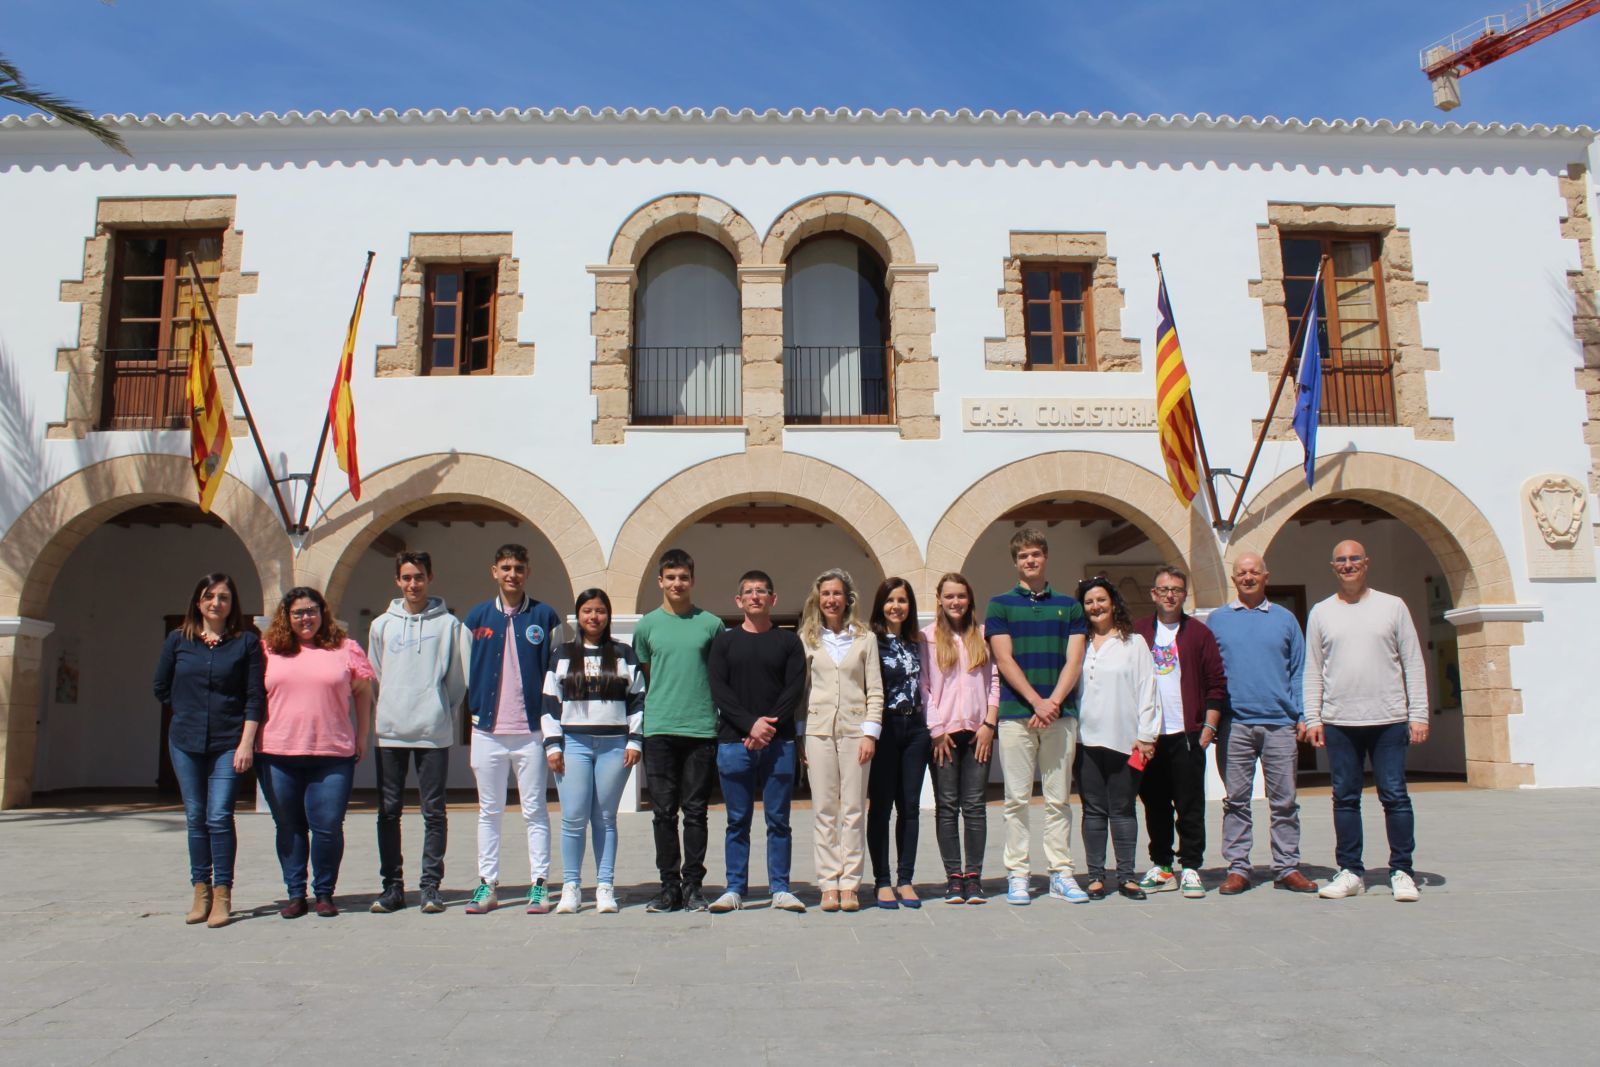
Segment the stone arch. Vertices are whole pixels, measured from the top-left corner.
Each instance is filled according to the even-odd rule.
[[[772,224],[762,245],[762,262],[772,266],[782,265],[801,241],[825,231],[840,231],[853,235],[868,244],[886,265],[915,263],[915,255],[909,235],[896,217],[880,204],[857,194],[835,192],[808,197],[786,208]]]
[[[761,243],[754,229],[741,213],[722,200],[705,194],[683,192],[665,195],[647,202],[630,215],[618,229],[609,250],[607,264],[613,267],[637,267],[651,247],[667,237],[685,233],[698,233],[718,241],[741,267],[761,263]]]
[[[1459,489],[1437,473],[1410,460],[1378,453],[1354,452],[1326,456],[1317,463],[1314,487],[1308,488],[1299,467],[1281,474],[1254,495],[1235,529],[1226,557],[1230,562],[1246,551],[1265,554],[1275,537],[1302,507],[1330,495],[1375,504],[1406,524],[1424,541],[1444,572],[1458,610],[1515,602],[1514,584],[1505,552],[1488,519]],[[1514,763],[1511,758],[1508,716],[1522,713],[1521,695],[1510,679],[1510,647],[1523,644],[1523,623],[1489,619],[1469,612],[1455,623],[1460,660],[1468,781],[1472,786],[1505,787],[1533,783],[1533,765]]]
[[[43,619],[54,582],[73,551],[98,527],[117,514],[145,503],[195,501],[194,472],[188,458],[169,454],[141,454],[114,458],[74,472],[45,491],[15,520],[0,541],[0,808],[14,807],[30,801],[34,777],[44,638],[52,628]],[[263,598],[270,602],[292,583],[293,553],[280,516],[241,480],[225,472],[211,509],[241,541],[255,565]]]
[[[1006,465],[984,476],[957,497],[935,527],[928,546],[928,586],[943,572],[961,569],[983,530],[1009,510],[1061,493],[1114,510],[1138,526],[1159,549],[1164,557],[1182,563],[1189,572],[1192,599],[1201,607],[1214,607],[1226,601],[1226,587],[1222,560],[1202,510],[1197,507],[1186,508],[1177,500],[1167,480],[1136,464],[1101,452],[1061,451],[1032,456]]]
[[[923,559],[911,533],[897,513],[871,486],[839,467],[801,454],[772,451],[752,451],[716,458],[677,473],[655,488],[625,520],[613,548],[606,580],[618,615],[637,611],[637,589],[660,549],[687,527],[732,499],[797,504],[832,521],[853,536],[870,552],[884,573],[908,576],[914,581],[923,573]]]
[[[447,453],[418,456],[389,466],[363,479],[363,499],[357,502],[348,492],[338,498],[313,527],[297,560],[296,582],[320,587],[336,610],[360,555],[379,534],[406,515],[434,503],[455,500],[489,504],[515,515],[536,528],[556,549],[575,591],[596,583],[605,569],[604,554],[587,521],[565,496],[542,479],[506,461],[475,454]]]

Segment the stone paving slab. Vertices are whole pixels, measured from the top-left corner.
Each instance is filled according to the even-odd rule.
[[[755,907],[729,916],[644,913],[652,888],[650,815],[624,815],[618,874],[624,909],[619,915],[527,916],[519,906],[470,917],[460,908],[474,881],[475,814],[452,810],[446,886],[453,907],[444,915],[366,913],[378,883],[372,815],[351,814],[337,919],[278,920],[279,883],[269,816],[243,814],[236,905],[245,915],[224,931],[182,925],[188,895],[183,822],[177,812],[25,811],[0,814],[0,1064],[426,1064],[577,1063],[736,1065],[1055,1063],[1496,1063],[1588,1062],[1600,1032],[1600,897],[1577,889],[1569,873],[1600,851],[1600,790],[1494,792],[1418,791],[1420,904],[1398,906],[1387,893],[1381,812],[1368,795],[1369,894],[1337,903],[1271,890],[1267,868],[1256,869],[1265,886],[1236,898],[1119,900],[1074,906],[1038,896],[1029,907],[927,904],[920,910],[791,915],[766,908],[760,832],[752,859]],[[1333,845],[1326,797],[1305,797],[1305,872],[1326,879]],[[527,876],[516,809],[506,814],[504,866],[510,904]],[[796,888],[812,904],[810,813],[795,812]],[[940,891],[931,815],[924,812],[917,870],[927,897]],[[1002,892],[1000,807],[990,805],[989,888]],[[712,812],[711,882],[720,885],[722,812]],[[420,854],[420,819],[406,819],[408,857]],[[1214,863],[1221,810],[1208,810]]]

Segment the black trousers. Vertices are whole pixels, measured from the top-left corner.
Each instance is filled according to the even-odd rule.
[[[919,837],[919,800],[931,750],[931,739],[923,713],[901,715],[885,711],[881,732],[870,768],[868,788],[869,803],[866,837],[876,887],[891,885],[889,845],[891,816],[894,816],[894,842],[897,859],[895,884],[912,884]]]
[[[1134,880],[1137,828],[1135,807],[1140,775],[1128,763],[1129,754],[1101,747],[1080,746],[1079,780],[1083,836],[1090,881],[1105,881],[1105,863],[1108,825],[1116,859],[1115,883],[1120,884]]]
[[[663,885],[701,885],[706,874],[705,861],[707,846],[707,810],[716,773],[717,740],[665,735],[645,736],[643,748],[644,769],[653,812],[653,827],[658,871]],[[678,818],[681,810],[683,823],[682,850],[679,845]]]
[[[379,799],[377,830],[381,877],[384,888],[404,886],[401,826],[405,785],[410,763],[415,762],[424,825],[423,860],[419,887],[425,889],[438,889],[442,882],[447,841],[446,786],[450,750],[446,748],[411,748],[378,746],[376,768]]]
[[[1169,867],[1174,863],[1174,828],[1178,840],[1177,858],[1181,867],[1200,869],[1205,851],[1205,751],[1200,745],[1197,732],[1163,735],[1157,739],[1156,751],[1140,778],[1139,797],[1144,805],[1150,857],[1153,864]]]
[[[950,735],[954,747],[949,758],[941,765],[934,761],[931,766],[936,808],[936,834],[942,861],[947,877],[969,873],[981,877],[987,838],[986,788],[990,764],[978,762],[975,755],[975,731],[960,731]],[[964,828],[965,863],[962,854],[963,837]]]

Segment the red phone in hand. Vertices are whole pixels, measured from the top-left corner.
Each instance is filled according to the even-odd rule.
[[[1142,749],[1136,745],[1128,760],[1128,765],[1136,771],[1143,771],[1147,765],[1147,760]]]

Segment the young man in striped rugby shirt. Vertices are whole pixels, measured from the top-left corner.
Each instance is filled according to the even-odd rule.
[[[1000,717],[996,747],[1003,774],[1006,837],[1003,857],[1008,873],[1008,904],[1030,904],[1030,806],[1035,775],[1041,779],[1045,813],[1043,841],[1051,897],[1079,904],[1089,899],[1072,876],[1069,791],[1079,722],[1073,695],[1084,661],[1087,629],[1085,613],[1076,598],[1054,592],[1045,576],[1049,546],[1041,530],[1027,526],[1014,534],[1009,547],[1020,581],[1012,591],[990,599],[984,627],[1000,677]]]

